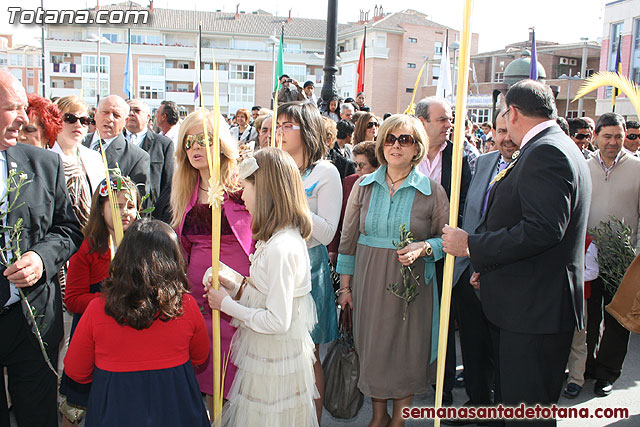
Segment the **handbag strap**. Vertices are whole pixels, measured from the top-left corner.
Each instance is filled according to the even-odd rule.
[[[339,322],[339,327],[341,334],[352,334],[352,312],[351,308],[348,304],[346,307],[341,310]]]

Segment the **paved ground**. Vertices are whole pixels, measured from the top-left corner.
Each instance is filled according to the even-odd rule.
[[[604,426],[627,427],[640,427],[640,336],[632,334],[628,352],[621,377],[614,385],[614,390],[611,395],[604,398],[596,398],[593,393],[593,380],[587,381],[580,396],[573,400],[562,397],[559,402],[559,406],[575,408],[588,408],[592,413],[598,408],[629,408],[629,419],[577,419],[562,420],[558,423],[560,427],[599,427]],[[371,417],[372,408],[370,399],[365,398],[363,406],[355,418],[348,420],[335,419],[325,409],[322,420],[321,427],[366,427]],[[430,390],[425,394],[414,397],[413,406],[433,406],[435,395],[434,391]],[[454,388],[454,404],[461,405],[468,400],[464,388]],[[407,422],[407,426],[428,426],[433,425],[433,420],[425,420],[417,421],[413,420]],[[321,358],[326,352],[327,348],[321,348]],[[18,426],[12,418],[11,427]],[[461,363],[459,347],[458,348],[458,362]],[[391,411],[391,404],[388,409]]]
[[[560,427],[571,427],[575,426],[586,427],[612,426],[619,427],[640,427],[640,336],[632,333],[628,352],[624,365],[622,375],[614,385],[614,391],[608,396],[604,398],[595,397],[593,393],[593,380],[587,380],[580,395],[575,399],[568,399],[562,396],[557,406],[576,408],[588,408],[592,414],[598,408],[629,408],[629,419],[568,419],[557,422]],[[350,420],[343,420],[335,419],[325,410],[323,416],[322,427],[366,427],[371,417],[372,411],[371,400],[366,398],[363,405],[357,417]],[[413,406],[434,406],[435,392],[430,390],[425,394],[414,397]],[[454,388],[454,405],[461,405],[468,400],[464,388]],[[407,422],[408,426],[416,425],[427,426],[433,425],[433,420]],[[461,365],[460,351],[458,347],[458,361]],[[389,413],[392,407],[389,403]]]

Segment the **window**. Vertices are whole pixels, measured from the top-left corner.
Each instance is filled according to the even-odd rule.
[[[438,41],[434,43],[434,59],[437,59],[441,57],[442,56],[443,44],[443,43]]]
[[[27,69],[27,77],[30,78],[34,78],[34,70],[29,69],[28,71]]]
[[[140,84],[138,94],[141,99],[165,99],[164,90],[164,83],[161,81],[153,82],[147,81]]]
[[[494,82],[499,83],[503,82],[504,80],[504,72],[496,72],[494,78]]]
[[[296,53],[300,53],[302,52],[300,43],[286,43],[285,41],[284,46],[284,51],[287,52]]]
[[[255,66],[248,64],[231,64],[230,74],[229,79],[247,80],[255,80]]]
[[[288,75],[292,78],[296,80],[302,85],[306,79],[306,72],[307,70],[306,65],[293,65],[285,64],[284,69],[284,74]]]
[[[631,78],[635,83],[640,84],[640,19],[635,19],[634,22],[635,29],[633,46],[632,57],[632,65],[630,75]]]
[[[172,83],[168,82],[167,84],[166,82],[165,88],[166,92],[173,92],[174,90],[174,83]]]
[[[147,35],[131,34],[131,44],[140,44],[159,45],[163,44],[162,36],[156,35]]]
[[[0,53],[0,66],[6,66],[7,64],[7,54],[5,53]]]
[[[83,74],[88,73],[97,74],[96,59],[96,55],[82,55],[82,70]],[[101,55],[100,60],[100,74],[110,74],[110,57]]]
[[[416,68],[416,64],[414,63],[407,63],[407,67],[413,69],[415,69]]]
[[[239,103],[243,105],[253,104],[254,96],[254,88],[251,86],[231,86],[229,92],[229,101],[235,103]]]
[[[406,93],[412,93],[414,92],[414,88],[406,88]]]
[[[415,38],[409,37],[408,41],[410,42],[408,43],[417,43],[417,38]]]
[[[95,73],[91,75],[83,75],[82,82],[83,97],[96,98],[96,78]],[[109,76],[101,76],[100,83],[100,96],[105,97],[110,94],[109,85]]]
[[[192,92],[192,90],[189,83],[178,83],[177,86],[177,91],[180,92]]]
[[[23,66],[24,64],[23,58],[23,54],[19,53],[21,54],[9,54],[9,65],[12,66]]]
[[[164,76],[164,67],[162,62],[158,62],[148,61],[139,60],[138,65],[138,72],[140,76]]]
[[[470,109],[469,110],[469,115],[472,115],[476,117],[475,122],[478,123],[490,122],[491,120],[491,109],[487,108],[472,108]]]
[[[177,67],[175,68],[182,69],[189,69],[189,62],[179,61],[177,63]]]
[[[623,28],[623,22],[618,22],[620,23],[611,24],[610,42],[609,59],[609,67],[608,67],[610,71],[615,71],[615,67],[616,55],[618,47],[618,40]]]
[[[118,34],[114,33],[103,33],[102,36],[109,40],[109,41],[113,43],[117,43],[119,42],[119,38]]]
[[[440,66],[438,65],[433,65],[432,70],[432,85],[437,85],[439,77],[440,71]]]
[[[577,110],[568,110],[567,115],[565,118],[569,119],[572,118],[576,118],[580,117]],[[586,116],[585,115],[585,112],[583,112],[582,117]]]
[[[232,43],[233,49],[240,50],[249,50],[262,51],[266,50],[266,46],[264,41],[238,39],[234,39]],[[285,51],[286,49],[287,43],[285,43]]]
[[[229,64],[227,63],[216,63],[216,69],[219,71],[228,71],[229,69]]]

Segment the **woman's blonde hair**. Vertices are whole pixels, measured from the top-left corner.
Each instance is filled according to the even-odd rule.
[[[307,239],[311,236],[312,226],[311,215],[306,198],[299,170],[292,157],[280,149],[266,146],[254,154],[259,167],[253,174],[245,179],[255,185],[255,196],[254,211],[252,215],[251,227],[254,239],[266,241],[277,231],[286,227],[298,227],[303,238]]]
[[[176,159],[176,166],[172,182],[172,188],[170,201],[172,213],[172,220],[171,225],[175,228],[179,227],[184,215],[187,206],[194,192],[199,175],[199,171],[190,164],[184,144],[184,139],[188,132],[197,126],[202,124],[205,119],[207,133],[212,134],[214,126],[214,115],[206,110],[190,113],[181,124],[175,153]],[[221,181],[227,192],[234,192],[240,189],[237,174],[237,167],[238,151],[237,142],[232,139],[226,122],[221,115],[219,121],[219,131],[221,170]]]
[[[323,139],[329,150],[333,147],[337,137],[338,132],[337,130],[337,126],[335,121],[325,116],[322,117],[324,124],[324,129],[325,133]]]
[[[411,129],[411,133],[415,140],[418,148],[418,153],[412,159],[411,164],[415,166],[421,163],[428,150],[428,137],[421,122],[415,117],[404,114],[395,114],[386,119],[381,126],[376,139],[376,155],[378,160],[381,165],[388,165],[384,155],[384,143],[389,133],[394,131],[399,128],[405,126]]]
[[[88,113],[89,106],[80,98],[74,95],[68,95],[70,96],[65,96],[58,99],[54,103],[58,108],[62,114],[68,113],[72,111],[77,111],[82,110],[85,114],[89,114]]]

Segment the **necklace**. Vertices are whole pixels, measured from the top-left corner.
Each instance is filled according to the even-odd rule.
[[[394,187],[396,183],[403,180],[408,177],[408,175],[412,172],[410,172],[404,176],[394,181],[390,176],[387,170],[386,175],[391,182],[389,190],[390,194],[392,195],[394,194],[396,190]]]

